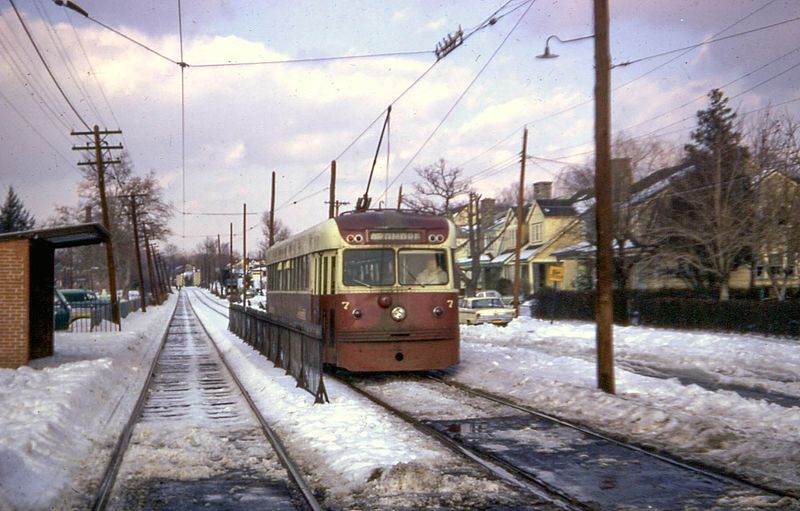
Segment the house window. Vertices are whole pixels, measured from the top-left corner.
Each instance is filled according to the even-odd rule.
[[[531,242],[542,242],[542,222],[536,223],[532,225],[531,238]]]

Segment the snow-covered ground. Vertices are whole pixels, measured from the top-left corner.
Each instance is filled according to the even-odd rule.
[[[522,318],[501,329],[491,326],[462,327],[462,363],[449,371],[450,378],[514,398],[541,410],[589,424],[620,437],[662,448],[785,490],[800,494],[800,410],[745,398],[731,391],[711,391],[673,379],[648,378],[623,369],[625,363],[704,376],[706,380],[774,391],[800,397],[800,344],[795,341],[739,335],[703,333],[637,327],[615,328],[617,395],[608,395],[596,389],[594,357],[594,324],[573,322],[547,322]],[[174,304],[171,300],[164,306],[128,317],[121,334],[56,334],[56,356],[36,362],[35,367],[0,371],[0,509],[30,509],[69,508],[95,490],[91,479],[98,477],[127,412],[137,397],[143,374],[159,343]],[[195,301],[196,311],[265,415],[312,477],[312,485],[329,489],[328,499],[343,505],[358,505],[362,496],[413,490],[422,493],[442,488],[466,495],[496,492],[496,484],[479,478],[442,476],[442,470],[453,458],[419,433],[331,380],[326,380],[331,405],[313,405],[313,396],[295,387],[294,381],[227,331],[227,319]],[[204,300],[217,300],[205,292]]]
[[[108,457],[136,400],[175,305],[175,296],[160,307],[148,307],[147,313],[133,313],[123,320],[121,332],[75,333],[56,332],[54,342],[54,356],[33,361],[30,367],[22,367],[16,370],[0,369],[0,510],[85,508],[91,505],[98,478],[102,476]]]
[[[800,495],[800,407],[789,408],[759,400],[748,399],[728,390],[710,391],[693,384],[685,385],[676,380],[647,377],[621,368],[625,364],[644,366],[665,373],[690,373],[709,381],[775,391],[788,396],[800,397],[800,345],[798,341],[755,336],[634,327],[615,327],[616,395],[608,395],[596,389],[595,324],[576,322],[553,322],[521,318],[502,330],[491,326],[462,327],[462,363],[450,371],[452,377],[463,383],[508,396],[546,412],[582,422],[607,433],[661,449],[729,471],[768,486]]]

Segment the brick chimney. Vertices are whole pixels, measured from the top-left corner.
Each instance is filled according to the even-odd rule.
[[[534,200],[545,199],[550,199],[552,192],[552,182],[546,181],[540,182],[535,182],[533,186],[534,186]]]

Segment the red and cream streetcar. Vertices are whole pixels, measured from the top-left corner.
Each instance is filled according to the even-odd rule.
[[[325,348],[325,363],[353,371],[402,371],[442,369],[459,362],[458,292],[454,275],[453,256],[456,240],[454,224],[446,218],[397,210],[366,210],[346,213],[321,223],[271,247],[267,252],[267,310],[280,318],[313,322],[321,326]]]

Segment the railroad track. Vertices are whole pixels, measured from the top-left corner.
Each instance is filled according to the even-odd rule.
[[[197,299],[201,303],[214,312],[228,319],[229,313],[227,307],[219,303],[204,296],[204,293],[192,289],[191,293],[192,299]]]
[[[269,427],[197,318],[186,295],[182,293],[145,386],[109,463],[94,504],[93,509],[186,509],[190,508],[237,509],[317,510],[321,508],[299,470],[287,455],[279,439]]]
[[[751,484],[708,469],[689,465],[659,453],[654,453],[518,405],[505,399],[430,375],[409,377],[350,375],[340,375],[340,381],[405,420],[451,449],[480,463],[497,475],[526,488],[535,487],[550,494],[555,501],[570,509],[710,509],[800,508],[800,502],[790,496]],[[424,403],[420,401],[420,396],[427,396]]]

